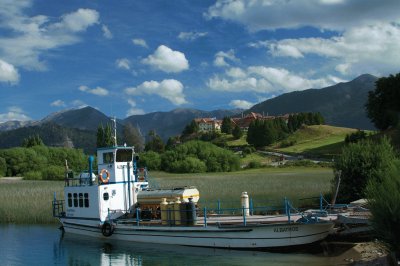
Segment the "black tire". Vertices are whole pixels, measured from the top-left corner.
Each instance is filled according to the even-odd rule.
[[[102,227],[102,234],[107,237],[111,236],[113,234],[114,228],[109,222],[105,222]]]

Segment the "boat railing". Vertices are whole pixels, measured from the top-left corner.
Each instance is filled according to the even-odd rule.
[[[89,172],[90,171],[81,171],[79,175],[75,176],[73,172],[71,170],[66,173],[64,181],[65,181],[65,185],[66,187],[75,186],[89,186],[94,185],[99,183],[97,175],[93,171],[91,178]]]
[[[58,217],[56,218],[65,217],[64,205],[65,201],[64,200],[60,200],[54,199],[52,202],[53,217]]]
[[[298,209],[294,208],[290,202],[286,198],[284,206],[278,207],[266,207],[258,206],[234,208],[210,208],[197,206],[195,209],[188,209],[174,206],[173,203],[162,209],[142,208],[137,208],[116,219],[117,223],[133,224],[139,226],[151,226],[155,225],[174,226],[205,226],[212,225],[222,227],[236,226],[259,225],[279,222],[292,223],[296,222],[307,223],[313,223],[318,221],[318,218],[305,214]]]

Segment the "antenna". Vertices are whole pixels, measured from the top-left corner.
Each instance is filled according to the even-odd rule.
[[[113,121],[114,137],[113,135],[114,143],[115,148],[117,145],[117,129],[116,122],[116,118],[115,116],[110,119]]]

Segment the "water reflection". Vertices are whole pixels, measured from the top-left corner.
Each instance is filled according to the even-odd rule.
[[[93,238],[67,234],[62,237],[60,249],[67,250],[68,265],[124,265],[133,265],[137,266],[148,265],[254,265],[330,265],[329,261],[326,257],[307,254],[284,254],[254,251],[239,251],[219,249],[201,248],[187,247],[167,245],[147,244],[121,241],[116,243],[111,243],[107,241],[93,239]]]
[[[335,265],[331,260],[331,258],[307,253],[288,253],[284,254],[255,251],[239,251],[218,249],[185,247],[169,245],[143,244],[132,242],[115,242],[70,234],[64,234],[54,226],[28,226],[2,225],[0,229],[0,265],[69,265],[73,266],[122,265],[187,265],[191,266],[202,265],[280,265]]]

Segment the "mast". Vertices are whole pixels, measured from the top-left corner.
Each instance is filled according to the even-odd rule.
[[[113,121],[113,127],[114,133],[113,137],[114,141],[114,145],[116,148],[117,144],[117,129],[116,122],[116,118],[115,116],[110,119]]]

